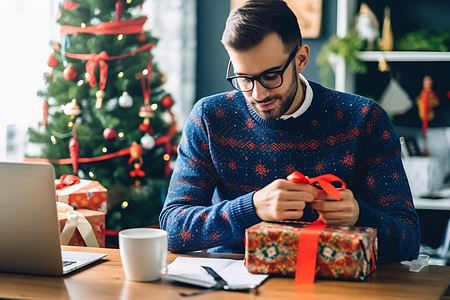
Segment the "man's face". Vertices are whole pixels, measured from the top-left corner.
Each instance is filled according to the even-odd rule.
[[[283,80],[282,85],[274,89],[265,88],[259,81],[255,80],[253,90],[243,93],[247,102],[262,119],[276,119],[287,113],[289,114],[295,111],[300,105],[303,98],[303,93],[299,81],[296,64],[297,54],[296,57],[290,62],[282,76]],[[233,65],[234,73],[238,75],[256,76],[269,71],[281,71],[289,59],[289,53],[284,52],[283,43],[277,34],[269,34],[260,44],[246,51],[239,51],[229,48],[227,50]]]

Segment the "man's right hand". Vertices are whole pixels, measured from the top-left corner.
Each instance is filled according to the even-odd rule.
[[[294,219],[300,219],[303,215],[303,211],[307,203],[313,202],[317,198],[318,190],[314,187],[308,184],[302,184],[296,183],[283,179],[278,179],[253,194],[253,202],[257,216],[266,221],[272,221]]]

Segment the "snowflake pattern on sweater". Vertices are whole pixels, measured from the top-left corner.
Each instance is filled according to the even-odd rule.
[[[314,177],[328,173],[333,174],[345,181],[360,206],[360,217],[355,225],[378,228],[379,262],[413,260],[418,254],[420,243],[420,234],[418,217],[415,211],[409,186],[401,160],[399,139],[388,116],[376,102],[360,96],[328,89],[309,80],[313,93],[313,99],[309,108],[298,118],[263,120],[248,106],[241,92],[228,92],[204,98],[196,103],[185,126],[178,152],[177,162],[171,180],[166,200],[160,215],[160,226],[168,232],[169,251],[182,252],[206,249],[210,251],[243,253],[245,229],[261,221],[256,214],[252,201],[253,193],[278,178],[285,178],[296,170],[310,177]],[[315,221],[318,214],[307,205],[301,221]]]

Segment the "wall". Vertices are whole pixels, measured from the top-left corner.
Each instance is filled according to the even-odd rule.
[[[230,0],[197,0],[197,35],[198,39],[197,52],[197,69],[196,100],[208,95],[230,90],[232,89],[225,77],[228,60],[228,56],[221,43],[220,40],[230,8]],[[322,28],[322,33],[318,39],[305,39],[303,42],[311,47],[311,56],[307,67],[304,74],[308,79],[320,82],[318,68],[316,62],[316,57],[322,45],[331,35],[335,34],[336,22],[336,1],[324,0],[323,3]]]

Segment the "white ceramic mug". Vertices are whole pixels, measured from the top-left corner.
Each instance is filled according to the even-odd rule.
[[[119,232],[119,246],[122,263],[127,280],[138,281],[154,281],[160,279],[166,271],[167,241],[167,232],[161,229],[149,228],[134,228],[130,229],[126,229]]]

